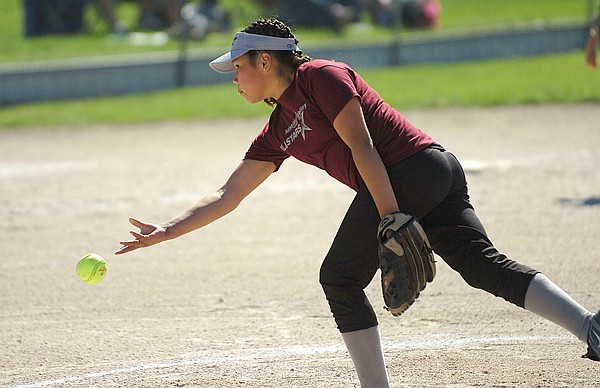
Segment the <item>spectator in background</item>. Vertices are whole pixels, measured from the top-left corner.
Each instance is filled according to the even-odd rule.
[[[182,7],[181,14],[182,20],[171,27],[168,31],[170,37],[182,38],[187,33],[186,37],[196,40],[200,40],[210,33],[219,33],[230,32],[231,28],[231,16],[224,8],[220,6],[218,0],[201,0],[200,4],[190,3]]]
[[[278,19],[285,20],[289,26],[319,27],[323,26],[330,27],[339,33],[350,23],[360,22],[361,14],[366,11],[370,18],[372,24],[388,28],[401,25],[408,28],[437,28],[441,6],[439,0],[254,0],[263,7],[263,14],[277,15]]]
[[[371,17],[372,23],[378,25],[385,27],[391,27],[399,24],[405,27],[412,28],[437,28],[439,15],[441,10],[441,6],[438,0],[366,0],[366,7]]]
[[[114,0],[24,0],[25,30],[25,36],[38,36],[48,34],[70,34],[85,31],[86,27],[84,24],[84,9],[89,5],[93,5],[96,9],[99,15],[105,20],[112,32],[121,34],[126,32],[125,24],[119,19],[116,7]]]
[[[276,9],[280,19],[285,20],[289,25],[297,27],[303,26],[308,27],[328,27],[333,29],[337,32],[341,32],[348,23],[355,21],[358,15],[359,6],[359,2],[354,0],[350,2],[324,0],[279,0],[276,5]]]
[[[118,34],[122,34],[126,33],[127,29],[125,23],[119,18],[116,5],[114,0],[93,0],[95,6],[98,11],[102,17],[106,20],[109,25],[112,32]]]
[[[231,17],[229,13],[223,8],[218,4],[218,0],[203,0],[198,7],[198,13],[205,16],[209,22],[209,32],[230,32],[231,26]]]
[[[599,12],[595,19],[592,21],[589,33],[588,41],[586,49],[586,63],[591,67],[597,67],[596,56],[596,48],[598,43],[600,31],[600,9]]]
[[[139,27],[143,29],[152,30],[165,30],[175,25],[181,21],[181,9],[183,5],[183,0],[138,0],[140,8]]]
[[[402,25],[411,28],[436,28],[438,25],[438,17],[441,10],[441,6],[438,0],[414,0],[405,2],[402,7]]]

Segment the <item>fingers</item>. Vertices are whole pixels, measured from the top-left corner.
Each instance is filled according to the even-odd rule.
[[[123,246],[114,254],[121,254],[129,252],[139,248],[150,246],[164,240],[164,230],[157,225],[145,223],[135,218],[131,217],[129,221],[133,226],[139,229],[139,232],[135,231],[128,232],[133,236],[134,239],[130,241],[123,241],[119,243]]]
[[[123,246],[117,251],[114,253],[117,255],[126,253],[141,248],[148,246],[148,244],[143,241],[144,236],[138,234],[134,232],[129,232],[137,239],[126,241],[120,241],[119,244]]]
[[[114,253],[117,255],[126,253],[141,248],[146,247],[153,244],[148,242],[148,236],[143,235],[134,231],[130,231],[130,234],[136,239],[127,241],[120,241],[119,244],[123,246],[117,251]]]
[[[134,231],[130,231],[130,234],[134,237],[135,237],[137,241],[142,241],[146,236],[143,235]]]
[[[129,221],[132,225],[141,229],[145,224],[139,220],[135,218],[131,217],[130,216]]]
[[[116,255],[120,255],[125,253],[130,252],[138,248],[139,247],[133,247],[135,246],[124,244],[120,249],[113,253]]]
[[[130,252],[139,248],[146,246],[143,241],[147,237],[135,231],[130,231],[130,234],[136,239],[128,241],[120,241],[119,244],[123,246],[113,254],[118,255]],[[145,224],[139,220],[135,218],[131,217],[129,221],[132,225],[140,229],[140,231]]]

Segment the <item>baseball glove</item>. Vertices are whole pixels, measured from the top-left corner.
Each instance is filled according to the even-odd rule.
[[[378,228],[379,254],[383,297],[387,310],[395,316],[399,316],[411,306],[425,288],[427,283],[433,281],[436,271],[435,261],[432,249],[423,229],[415,217],[399,212],[386,215],[382,220]]]

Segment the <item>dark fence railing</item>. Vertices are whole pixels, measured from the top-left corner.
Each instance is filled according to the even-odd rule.
[[[208,62],[221,52],[194,52],[159,53],[43,62],[14,66],[0,65],[0,106],[4,106],[39,101],[85,98],[147,92],[183,86],[231,82],[231,76],[218,74],[209,68]],[[338,45],[335,49],[328,47],[303,47],[305,52],[315,58],[335,59],[359,68],[380,67],[414,64],[466,61],[499,58],[521,57],[578,50],[584,49],[588,27],[579,24],[566,26],[535,26],[461,34],[453,36],[392,41],[384,43]]]

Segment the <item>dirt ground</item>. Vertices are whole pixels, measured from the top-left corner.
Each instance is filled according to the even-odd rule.
[[[30,387],[122,386],[134,387],[353,387],[359,383],[318,283],[319,266],[353,193],[318,170],[290,160],[232,214],[204,229],[158,246],[115,258],[118,241],[128,238],[128,216],[159,222],[167,221],[222,183],[238,163],[250,140],[262,127],[263,120],[169,123],[123,127],[5,130],[0,136],[0,385]],[[544,272],[590,310],[600,309],[600,104],[587,104],[475,109],[412,110],[403,113],[458,156],[467,170],[473,202],[491,237],[501,251]],[[481,291],[470,288],[440,260],[437,278],[402,318],[395,318],[383,310],[378,276],[366,290],[379,315],[391,383],[393,387],[534,386],[551,387],[600,386],[600,364],[580,357],[587,347],[559,327]],[[110,262],[106,279],[95,285],[86,285],[75,276],[75,263],[87,252],[98,252]]]

